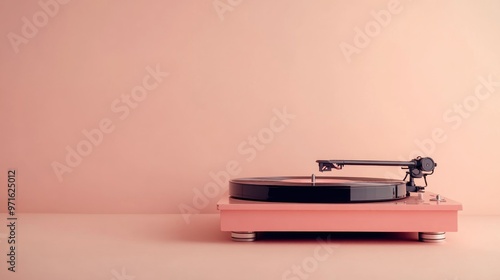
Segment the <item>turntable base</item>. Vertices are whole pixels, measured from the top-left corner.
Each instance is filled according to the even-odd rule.
[[[458,211],[462,209],[462,204],[444,197],[436,202],[436,194],[426,192],[424,193],[412,193],[408,198],[392,201],[364,203],[288,203],[255,201],[236,199],[225,196],[217,204],[220,214],[221,230],[231,232],[233,241],[255,241],[257,232],[419,232],[419,241],[430,242],[441,242],[445,240],[445,232],[455,232],[458,228]]]

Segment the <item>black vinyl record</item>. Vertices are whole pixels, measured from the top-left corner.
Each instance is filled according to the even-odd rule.
[[[406,182],[398,180],[376,178],[356,177],[321,177],[291,176],[289,177],[261,177],[234,179],[230,181],[229,188],[229,194],[232,198],[261,201],[276,202],[326,203],[342,203],[386,201],[400,199],[407,197]]]

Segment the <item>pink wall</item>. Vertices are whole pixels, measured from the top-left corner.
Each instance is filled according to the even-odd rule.
[[[0,33],[4,35],[0,43],[0,186],[0,211],[6,211],[6,172],[11,166],[18,170],[18,210],[24,212],[118,213],[179,213],[179,207],[198,212],[216,212],[215,205],[223,190],[216,185],[228,176],[308,175],[316,171],[315,159],[386,159],[405,160],[417,154],[432,156],[439,164],[435,174],[429,178],[430,189],[463,202],[466,214],[500,214],[498,174],[500,131],[500,25],[498,1],[241,1],[237,0],[197,1],[43,1],[0,1]],[[376,176],[397,175],[398,169],[348,167],[338,175]],[[80,159],[68,150],[84,154]]]

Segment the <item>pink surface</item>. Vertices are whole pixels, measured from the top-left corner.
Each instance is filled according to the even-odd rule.
[[[367,211],[378,210],[395,211],[436,210],[453,210],[455,211],[462,210],[462,204],[444,196],[440,197],[445,200],[438,202],[429,200],[435,198],[435,194],[431,192],[426,192],[420,200],[416,193],[411,193],[411,196],[404,199],[382,202],[354,203],[291,203],[285,202],[281,203],[260,201],[255,201],[230,198],[227,193],[218,203],[218,209],[221,210],[304,210],[351,210],[356,211],[363,210]]]
[[[441,232],[458,231],[458,211],[463,209],[461,204],[447,198],[442,202],[429,201],[436,195],[426,192],[421,201],[415,194],[405,199],[396,201],[372,203],[340,204],[300,203],[275,203],[257,202],[226,198],[221,199],[218,204],[221,216],[221,230],[226,231],[341,231],[369,231],[376,232],[380,231],[395,232]]]
[[[239,1],[235,0],[199,1],[127,0],[93,1],[28,0],[24,1],[0,1],[0,132],[0,185],[5,186],[7,168],[16,168],[19,173],[18,212],[81,213],[189,213],[187,223],[200,213],[216,213],[216,204],[226,189],[228,178],[260,176],[306,175],[317,172],[316,159],[366,159],[407,160],[419,155],[433,157],[438,164],[435,174],[429,177],[430,190],[454,198],[466,205],[465,214],[500,215],[497,163],[500,156],[500,85],[500,18],[500,2],[496,1],[318,0]],[[404,175],[396,168],[374,168],[352,167],[331,175],[389,177],[401,179]],[[0,212],[6,212],[6,191],[0,192]]]
[[[30,279],[53,280],[83,280],[94,279],[117,280],[140,280],[173,279],[185,280],[204,279],[293,279],[292,268],[297,267],[311,279],[376,279],[441,280],[470,279],[493,280],[500,279],[500,269],[497,262],[500,257],[500,218],[490,216],[460,216],[460,232],[448,233],[446,242],[442,244],[429,244],[416,242],[417,234],[379,233],[284,235],[272,236],[254,243],[238,243],[231,241],[228,233],[219,231],[219,215],[200,215],[193,217],[191,225],[186,225],[180,215],[60,215],[26,214],[20,216],[18,273],[11,273],[6,270],[7,262],[0,261],[0,280],[25,280]],[[7,246],[5,238],[0,235],[0,251],[3,256]],[[0,227],[0,234],[5,232],[5,227]],[[0,215],[0,220],[5,220],[5,216]]]

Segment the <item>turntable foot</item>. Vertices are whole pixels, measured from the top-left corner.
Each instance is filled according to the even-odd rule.
[[[420,232],[418,233],[419,241],[425,242],[429,242],[434,243],[444,242],[446,238],[446,233],[444,232]]]
[[[254,232],[244,232],[234,231],[232,232],[231,233],[231,237],[233,241],[244,242],[248,242],[255,241],[256,235],[256,233]]]

